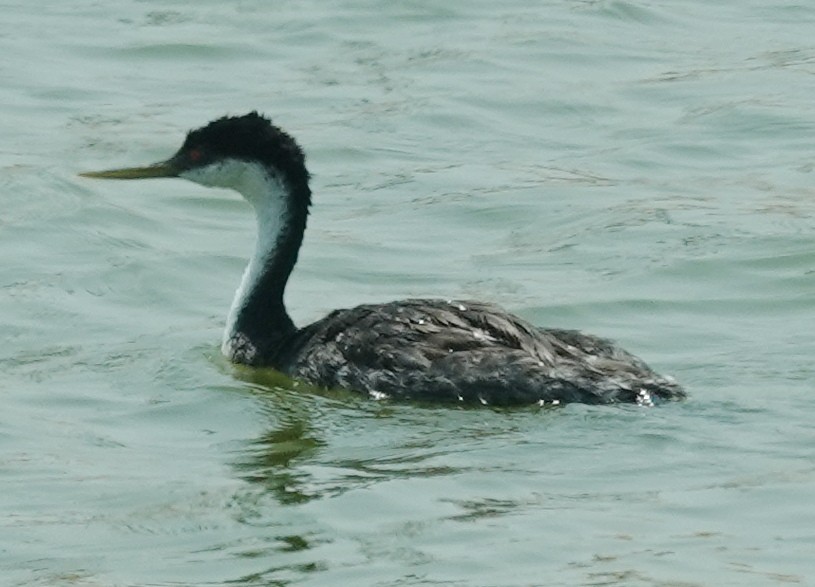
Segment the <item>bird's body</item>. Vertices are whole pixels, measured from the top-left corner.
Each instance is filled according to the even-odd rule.
[[[295,332],[277,362],[290,376],[322,387],[351,389],[366,392],[372,396],[485,405],[546,404],[573,402],[591,403],[630,402],[648,403],[676,385],[652,372],[646,365],[611,342],[570,330],[540,329],[494,305],[471,301],[408,299],[385,304],[365,305],[333,312],[323,319]]]
[[[204,185],[237,189],[254,207],[258,225],[257,242],[228,316],[222,350],[233,362],[272,368],[318,387],[349,389],[382,398],[493,405],[515,405],[576,402],[593,403],[631,402],[649,405],[655,400],[683,398],[684,390],[670,378],[657,375],[646,364],[609,341],[575,331],[539,328],[493,305],[479,302],[415,299],[337,310],[311,325],[297,329],[283,304],[284,290],[302,242],[311,195],[303,153],[292,138],[255,112],[241,117],[225,117],[190,133],[179,152],[166,162],[147,167],[84,174],[91,177],[127,179],[146,177],[182,177]]]

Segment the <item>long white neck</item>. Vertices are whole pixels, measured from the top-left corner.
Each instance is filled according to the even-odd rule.
[[[255,208],[257,230],[254,248],[242,276],[239,286],[236,291],[229,311],[223,336],[222,351],[228,355],[227,348],[228,341],[238,334],[237,323],[240,313],[248,304],[251,295],[259,286],[261,279],[271,260],[273,252],[278,248],[278,243],[284,227],[285,209],[285,188],[278,178],[266,176],[257,179],[259,184],[250,187],[263,189],[268,195],[264,197],[252,197],[241,191],[244,196]]]
[[[235,189],[254,207],[257,225],[255,246],[232,302],[228,315],[222,341],[222,352],[233,361],[253,364],[259,361],[258,353],[264,350],[258,347],[264,338],[274,338],[276,329],[283,330],[293,328],[282,302],[283,291],[294,263],[302,236],[302,228],[294,244],[292,257],[291,246],[284,246],[293,236],[289,225],[290,213],[288,207],[289,189],[284,180],[257,163],[230,159],[185,173],[184,177],[202,185]]]

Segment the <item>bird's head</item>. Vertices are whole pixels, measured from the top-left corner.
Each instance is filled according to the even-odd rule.
[[[147,166],[80,173],[84,177],[107,179],[134,179],[180,177],[205,186],[231,188],[238,190],[251,200],[246,188],[250,174],[260,171],[272,179],[283,182],[295,191],[307,190],[308,175],[302,150],[293,138],[256,111],[242,116],[219,118],[200,128],[189,132],[181,148],[169,159]]]

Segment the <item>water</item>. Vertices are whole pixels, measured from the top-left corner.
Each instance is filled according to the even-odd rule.
[[[804,3],[579,1],[454,3],[86,1],[69,3],[5,3],[1,30],[0,267],[0,447],[0,583],[11,586],[434,585],[805,585],[815,581],[812,430],[815,193],[813,187],[815,52],[811,43],[815,8]],[[307,240],[286,300],[300,324],[336,307],[417,295],[491,299],[539,324],[580,328],[614,338],[687,386],[690,400],[656,409],[572,406],[554,410],[462,410],[379,403],[345,396],[308,394],[227,364],[217,353],[221,327],[253,238],[251,212],[237,196],[176,181],[116,183],[78,179],[77,171],[153,162],[174,152],[186,131],[218,116],[258,109],[272,116],[305,145],[316,194]]]

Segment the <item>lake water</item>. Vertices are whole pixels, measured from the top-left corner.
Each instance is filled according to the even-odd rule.
[[[803,2],[532,0],[451,2],[84,0],[69,2],[4,2],[0,31],[0,170],[0,583],[13,587],[262,586],[305,585],[436,586],[627,585],[690,586],[815,584],[815,435],[811,403],[815,389],[815,5]],[[153,162],[173,153],[190,127],[256,108],[297,137],[307,153],[316,198],[305,243],[286,300],[301,325],[337,307],[411,296],[465,297],[495,301],[540,325],[578,328],[614,339],[687,386],[689,400],[656,408],[579,406],[510,410],[432,408],[301,392],[229,365],[217,351],[224,318],[254,238],[251,210],[237,195],[179,181],[97,182],[77,177],[79,171]]]

